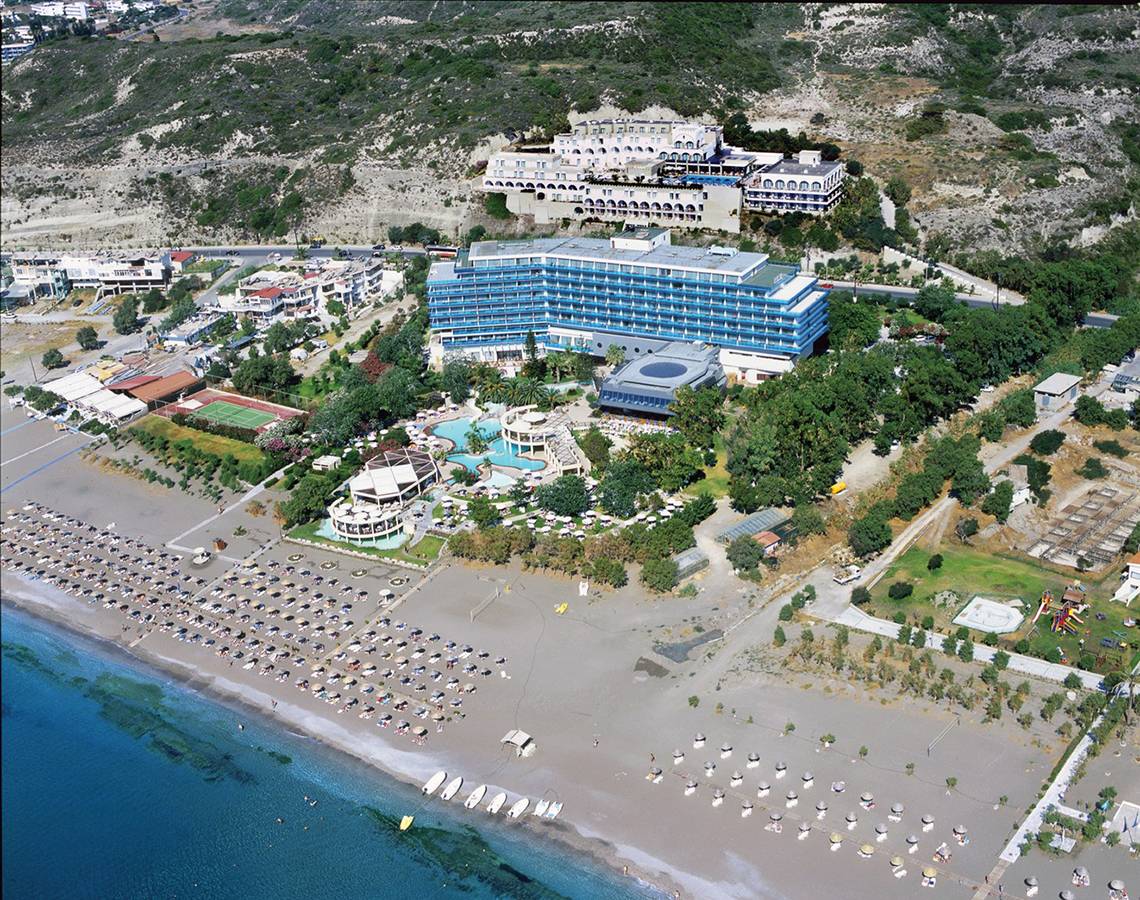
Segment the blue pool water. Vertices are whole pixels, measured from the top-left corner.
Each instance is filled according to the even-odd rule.
[[[735,176],[726,176],[692,174],[683,176],[683,182],[691,184],[732,185],[736,184],[739,178]]]
[[[105,645],[58,630],[5,607],[2,614],[3,896],[41,900],[132,898],[386,898],[616,898],[661,897],[651,890],[600,867],[591,860],[483,816],[477,831],[467,810],[436,807],[418,813],[412,831],[398,832],[399,816],[419,805],[417,792],[362,764],[193,692]]]
[[[489,458],[492,464],[524,470],[540,470],[546,466],[543,462],[522,457],[508,451],[503,440],[494,436],[500,433],[501,427],[498,420],[489,419],[479,423],[479,430],[487,439],[496,438],[491,441],[488,451],[480,456],[462,452],[466,449],[466,434],[470,429],[472,420],[469,416],[443,422],[433,428],[433,433],[454,442],[456,451],[448,455],[447,460],[454,463],[461,464],[471,472],[477,472],[484,459]]]

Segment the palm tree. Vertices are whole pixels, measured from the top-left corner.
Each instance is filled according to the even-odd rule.
[[[621,365],[625,360],[625,352],[618,344],[610,344],[607,348],[605,354],[605,359],[608,364],[615,367]]]
[[[555,351],[547,354],[546,359],[547,366],[556,380],[561,378],[564,374],[573,371],[574,366],[574,362],[570,354],[563,351]]]
[[[501,379],[489,381],[479,387],[478,397],[480,401],[486,403],[508,403],[513,401],[513,383]]]
[[[520,406],[538,404],[547,396],[549,392],[546,387],[536,380],[528,378],[515,378],[510,387],[510,401],[513,405]]]

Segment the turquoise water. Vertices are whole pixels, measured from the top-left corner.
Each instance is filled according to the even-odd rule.
[[[483,817],[477,832],[469,812],[438,807],[420,812],[410,832],[398,832],[399,816],[418,805],[418,792],[321,746],[190,691],[105,645],[58,630],[4,607],[2,678],[3,897],[43,900],[123,898],[372,898],[635,898],[661,895],[540,838]]]
[[[408,534],[400,533],[385,538],[369,541],[362,541],[357,545],[381,549],[395,549],[407,542]],[[324,538],[349,547],[358,546],[352,542],[344,541],[332,528],[331,520],[327,518],[322,520],[320,526],[316,529],[316,534]]]
[[[494,465],[532,471],[543,469],[546,463],[518,456],[508,451],[503,440],[494,436],[500,434],[501,427],[498,420],[488,419],[479,424],[479,430],[487,439],[496,438],[490,442],[489,451],[479,456],[459,451],[448,455],[447,461],[462,465],[472,472],[477,472],[484,459],[489,458]],[[466,433],[470,430],[472,421],[469,416],[440,423],[433,428],[432,433],[452,441],[457,451],[466,450]]]

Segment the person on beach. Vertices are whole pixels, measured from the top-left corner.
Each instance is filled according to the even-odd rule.
[[[593,740],[593,745],[596,749],[599,745],[599,739],[595,736]]]

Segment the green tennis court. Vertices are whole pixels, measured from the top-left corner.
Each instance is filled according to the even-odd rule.
[[[193,413],[193,418],[200,418],[216,424],[229,425],[241,428],[256,429],[278,418],[274,414],[242,406],[223,400],[216,400]]]

